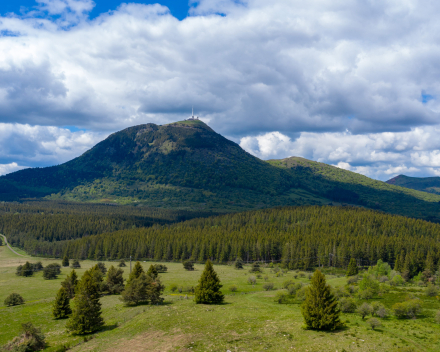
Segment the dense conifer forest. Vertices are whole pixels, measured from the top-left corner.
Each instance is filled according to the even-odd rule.
[[[439,265],[440,245],[440,225],[420,220],[402,217],[356,207],[311,206],[307,207],[285,207],[194,219],[179,223],[127,229],[83,237],[75,240],[49,241],[27,238],[23,248],[29,253],[35,255],[76,258],[81,259],[101,259],[116,260],[121,258],[148,259],[170,261],[192,260],[198,262],[203,262],[209,259],[219,263],[234,261],[239,257],[246,261],[269,261],[280,262],[290,269],[308,269],[318,266],[330,266],[347,267],[351,258],[355,258],[359,265],[371,265],[381,259],[402,271],[407,270],[411,276],[429,267],[432,271]]]

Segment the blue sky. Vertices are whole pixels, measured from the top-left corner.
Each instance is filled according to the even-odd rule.
[[[133,3],[148,4],[153,4],[158,3],[168,7],[173,16],[181,20],[187,17],[189,8],[190,8],[188,0],[173,0],[151,1],[140,1],[134,0],[129,2]],[[0,14],[4,15],[7,13],[21,14],[24,9],[30,10],[36,6],[37,4],[35,0],[9,0],[9,1],[0,1]],[[103,13],[115,10],[121,5],[122,1],[108,0],[94,0],[95,6],[88,16],[92,19]]]
[[[189,117],[191,109],[215,130],[238,143],[249,152],[264,159],[298,156],[330,164],[383,180],[402,174],[417,176],[440,176],[440,70],[440,25],[436,14],[440,13],[440,3],[425,0],[343,1],[313,0],[200,0],[196,2],[162,0],[161,5],[150,2],[121,3],[113,1],[71,0],[25,0],[0,2],[0,169],[0,175],[22,168],[58,164],[78,156],[111,133],[133,125],[148,123],[164,124]]]

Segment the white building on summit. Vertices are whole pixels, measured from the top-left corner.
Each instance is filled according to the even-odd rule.
[[[191,117],[188,119],[186,120],[198,120],[198,117],[195,117],[194,114],[194,110],[192,107],[192,117]]]

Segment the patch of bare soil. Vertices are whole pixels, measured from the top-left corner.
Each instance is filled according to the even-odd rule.
[[[118,352],[122,351],[139,352],[157,352],[180,351],[190,351],[186,348],[191,342],[192,335],[186,334],[167,334],[161,331],[149,331],[130,340],[123,339],[115,346],[105,351],[108,352]]]

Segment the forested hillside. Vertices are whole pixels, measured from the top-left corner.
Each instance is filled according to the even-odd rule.
[[[177,261],[189,259],[195,261],[203,262],[209,258],[218,262],[232,261],[239,257],[247,261],[279,261],[291,269],[298,268],[306,269],[319,265],[346,266],[351,258],[356,258],[360,264],[376,263],[378,259],[393,264],[400,261],[401,266],[406,265],[413,274],[424,269],[428,261],[432,260],[432,265],[438,265],[440,252],[440,225],[424,221],[386,214],[371,210],[349,207],[313,207],[289,207],[246,212],[192,220],[177,224],[124,230],[111,233],[85,237],[76,240],[52,242],[33,240],[28,240],[25,244],[25,248],[29,253],[37,255],[53,255],[84,259],[117,259],[132,256],[136,259],[172,260]]]
[[[64,164],[47,168],[26,169],[0,177],[0,200],[22,200],[31,198],[83,202],[130,204],[161,208],[229,212],[293,205],[353,204],[397,214],[440,222],[440,196],[396,186],[328,165],[294,157],[280,160],[263,161],[249,154],[238,145],[218,134],[201,121],[193,120],[174,123],[162,126],[151,124],[135,126],[113,134],[79,157]]]
[[[385,182],[389,184],[407,188],[425,192],[436,194],[440,194],[440,177],[411,177],[403,175],[399,175]]]
[[[160,225],[169,224],[194,218],[212,215],[212,213],[181,211],[143,207],[123,206],[114,206],[94,204],[86,204],[62,202],[47,202],[7,203],[0,203],[0,233],[6,234],[10,243],[19,247],[26,247],[29,240],[46,241],[52,242],[75,239],[87,236],[125,229],[131,229],[139,227],[148,227],[155,224]]]

